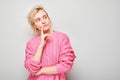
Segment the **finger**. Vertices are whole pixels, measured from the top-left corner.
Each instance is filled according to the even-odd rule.
[[[47,37],[51,36],[51,34],[46,34],[43,36]]]
[[[33,75],[35,76],[40,75],[37,73],[35,74]]]
[[[37,73],[33,73],[32,76],[35,76],[36,74]]]
[[[45,40],[49,39],[47,38],[51,36],[50,34],[45,34],[44,36],[44,40]]]
[[[41,27],[41,35],[45,34],[43,32],[43,27]]]

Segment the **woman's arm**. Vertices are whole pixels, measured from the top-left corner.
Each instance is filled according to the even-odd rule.
[[[33,61],[40,61],[41,59],[43,48],[43,46],[39,46],[35,54],[32,58]]]
[[[44,34],[42,29],[41,34],[41,40],[39,41],[41,41],[39,46],[36,52],[35,50],[34,50],[32,46],[33,44],[30,43],[32,42],[28,42],[26,48],[26,53],[25,57],[26,55],[25,60],[25,64],[24,64],[26,69],[31,73],[33,74],[37,72],[41,69],[41,58],[43,49],[46,42],[46,39],[45,38],[50,35],[48,34]]]
[[[66,36],[61,40],[61,44],[60,42],[61,46],[61,50],[59,58],[59,63],[55,65],[41,68],[35,75],[46,74],[55,74],[64,73],[70,71],[72,67],[73,63],[73,62],[75,58],[76,57],[72,48],[70,44],[69,38]]]
[[[55,65],[53,66],[45,67],[41,68],[37,73],[33,74],[36,75],[36,76],[42,74],[58,74],[58,72],[56,66]]]
[[[46,43],[46,40],[49,35],[50,37],[50,34],[44,34],[43,30],[43,26],[41,29],[41,37],[40,44],[35,55],[33,56],[32,60],[36,61],[40,61],[41,59],[43,49]]]
[[[32,45],[31,41],[30,43],[29,41],[26,46],[25,52],[26,51],[24,64],[25,68],[31,73],[34,73],[38,71],[39,69],[40,71],[41,66],[41,62],[36,60],[33,60],[33,57],[36,52],[33,48]]]

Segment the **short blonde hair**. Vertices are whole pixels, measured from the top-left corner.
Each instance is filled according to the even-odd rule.
[[[43,10],[47,15],[49,19],[50,19],[47,12],[45,10],[43,6],[42,5],[38,5],[34,7],[33,7],[28,14],[27,18],[28,20],[28,22],[34,31],[34,32],[39,34],[39,31],[36,27],[34,21],[34,19],[33,19],[36,13],[38,13],[39,10]]]

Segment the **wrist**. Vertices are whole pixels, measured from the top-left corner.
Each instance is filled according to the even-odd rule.
[[[43,69],[42,67],[38,73],[39,75],[44,74],[44,67]]]
[[[43,49],[43,47],[45,46],[41,45],[37,48],[39,49]]]
[[[44,74],[44,68],[41,68],[40,74]]]

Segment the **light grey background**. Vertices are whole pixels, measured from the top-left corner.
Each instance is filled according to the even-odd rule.
[[[67,76],[67,80],[120,80],[120,0],[0,0],[0,80],[25,80],[28,76],[28,72],[25,70],[24,65],[24,59],[25,51],[24,53],[26,43],[33,35],[32,31],[27,22],[26,16],[27,16],[29,10],[34,6],[38,4],[40,4],[44,5],[44,6],[48,12],[50,17],[51,17],[53,24],[53,29],[65,32],[70,37],[71,43],[75,51],[76,56],[75,63],[72,69]]]

